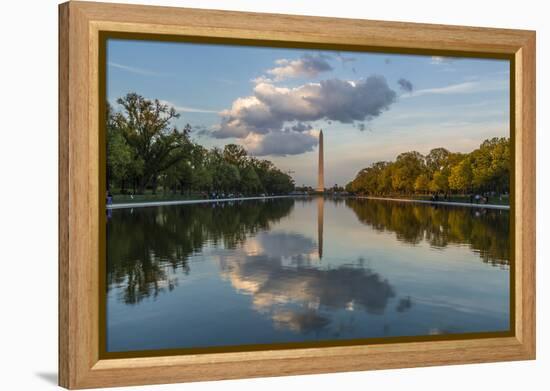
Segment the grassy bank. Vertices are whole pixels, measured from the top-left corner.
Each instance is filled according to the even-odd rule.
[[[438,201],[443,202],[454,202],[465,203],[484,204],[481,202],[476,202],[474,198],[472,203],[470,197],[466,195],[449,195],[446,199],[441,196],[438,197]],[[379,196],[375,196],[378,198],[405,199],[417,200],[428,201],[433,201],[431,195],[405,195],[395,194],[397,195]],[[509,197],[489,196],[488,201],[483,203],[489,204],[496,205],[509,205]]]
[[[465,195],[452,195],[448,196],[446,200],[441,197],[439,197],[438,201],[455,202],[470,203],[471,201],[469,196]],[[509,205],[509,197],[489,196],[487,204],[500,205]],[[414,196],[411,198],[416,199],[430,201],[432,200],[430,195],[423,195],[421,196]],[[480,202],[476,202],[474,198],[473,203],[482,203]]]
[[[141,203],[148,202],[179,201],[207,199],[206,195],[199,193],[192,193],[181,195],[182,194],[165,193],[161,192],[156,194],[151,192],[140,195],[133,195],[113,194],[113,204]],[[405,199],[428,201],[432,201],[431,195],[397,195],[379,196],[375,196],[378,198]],[[447,202],[451,202],[470,203],[470,197],[463,195],[452,195],[445,199],[439,196],[438,201]],[[509,198],[507,197],[490,196],[488,200],[487,204],[498,205],[509,205]],[[323,193],[313,193],[310,195],[319,195]],[[476,204],[474,199],[474,204]]]
[[[156,202],[163,201],[174,201],[193,200],[206,198],[200,194],[188,194],[180,195],[182,194],[162,193],[153,194],[151,193],[146,193],[139,195],[133,195],[113,194],[113,204],[130,203]]]

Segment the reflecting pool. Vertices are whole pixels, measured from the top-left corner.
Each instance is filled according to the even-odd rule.
[[[509,211],[440,206],[361,199],[309,197],[270,199],[111,210],[107,225],[107,352],[117,352],[137,350],[216,347],[240,345],[482,332],[505,331],[509,329],[509,286],[510,278]]]

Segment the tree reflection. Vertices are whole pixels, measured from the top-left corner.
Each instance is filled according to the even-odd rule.
[[[469,208],[463,208],[440,206],[436,207],[409,203],[401,203],[390,201],[375,201],[351,198],[346,200],[346,205],[352,209],[361,222],[370,226],[379,231],[387,231],[395,233],[397,239],[403,242],[415,245],[425,240],[432,246],[436,248],[443,248],[451,244],[465,244],[478,253],[484,262],[505,267],[509,265],[509,211]]]
[[[396,311],[399,312],[403,312],[407,311],[411,308],[413,304],[412,300],[410,296],[406,296],[408,297],[402,298],[400,299],[396,307]]]
[[[298,201],[287,199],[236,202],[202,203],[185,206],[170,206],[150,208],[114,210],[112,219],[108,220],[107,251],[108,291],[116,289],[117,299],[129,304],[135,304],[148,297],[156,297],[160,292],[173,290],[179,284],[176,276],[190,272],[189,259],[195,254],[201,254],[206,246],[210,247],[208,255],[219,268],[221,276],[238,292],[250,296],[253,309],[269,318],[275,327],[299,333],[307,333],[336,328],[334,320],[339,311],[364,311],[370,314],[384,314],[391,302],[392,311],[403,313],[415,309],[412,297],[397,297],[394,287],[381,275],[367,266],[362,258],[350,263],[331,266],[331,262],[319,262],[323,252],[323,226],[325,217],[324,208],[332,199],[303,199]],[[392,232],[399,241],[414,245],[426,242],[437,249],[456,244],[468,245],[486,262],[504,267],[509,266],[509,213],[502,211],[449,207],[437,207],[415,204],[365,200],[349,198],[342,202],[353,211],[361,222],[379,231]],[[317,211],[317,241],[312,229],[312,237],[274,226],[279,220],[292,212],[295,202],[316,202],[310,208]]]
[[[251,201],[237,203],[197,204],[190,207],[180,206],[168,206],[156,208],[143,208],[135,212],[131,209],[115,210],[113,219],[107,222],[107,290],[121,286],[121,299],[128,304],[136,303],[146,297],[155,296],[165,289],[171,290],[176,286],[177,280],[174,276],[178,269],[189,272],[188,256],[201,250],[205,243],[209,242],[215,245],[223,244],[224,248],[234,248],[243,242],[247,236],[269,228],[272,223],[291,213],[294,201],[288,198],[279,200]]]

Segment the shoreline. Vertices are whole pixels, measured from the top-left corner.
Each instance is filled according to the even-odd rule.
[[[421,203],[425,204],[434,205],[457,206],[475,208],[497,209],[502,210],[509,210],[511,206],[507,205],[489,204],[468,203],[462,202],[440,201],[419,200],[415,199],[388,198],[381,197],[364,196],[357,196],[354,198],[363,199],[367,199],[388,201],[401,202]]]
[[[180,205],[204,203],[226,202],[235,201],[260,200],[284,198],[294,198],[315,197],[316,195],[282,195],[278,196],[266,196],[230,198],[214,199],[177,200],[169,201],[155,201],[145,202],[123,203],[107,205],[105,208],[109,210],[118,209],[139,208],[161,206]],[[342,197],[345,198],[367,199],[398,202],[404,202],[419,203],[431,205],[458,206],[462,207],[479,208],[506,210],[510,210],[510,205],[483,204],[443,201],[435,201],[411,199],[399,198],[391,198],[367,196],[355,196],[351,197]]]
[[[300,197],[301,196],[289,195],[282,195],[278,196],[265,196],[247,197],[231,198],[209,199],[180,200],[166,201],[152,201],[146,202],[124,203],[120,203],[116,204],[106,205],[106,209],[118,209],[137,208],[159,206],[182,205],[188,204],[207,203],[223,202],[236,201],[259,200],[265,199],[288,198]]]

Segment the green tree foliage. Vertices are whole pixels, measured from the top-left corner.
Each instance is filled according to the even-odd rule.
[[[448,156],[449,158],[450,153],[447,149],[443,148],[436,148],[431,150],[425,158],[426,166],[429,173],[432,174],[436,172],[445,168],[447,164]]]
[[[414,151],[400,154],[392,166],[392,187],[397,191],[403,193],[414,193],[414,188],[415,180],[425,169],[424,157],[419,152]]]
[[[494,191],[500,193],[509,191],[510,165],[510,149],[509,138],[493,138],[482,143],[479,148],[468,154],[453,153],[444,148],[434,148],[425,156],[415,151],[400,154],[394,162],[377,162],[359,171],[354,180],[346,185],[346,190],[355,193],[373,195],[402,195],[434,193],[460,193]]]
[[[414,187],[416,192],[419,193],[424,193],[428,191],[430,182],[428,175],[426,173],[422,173],[416,178]]]
[[[141,194],[151,182],[156,183],[157,178],[161,173],[180,161],[184,157],[185,145],[189,143],[188,135],[189,127],[186,127],[183,131],[179,131],[170,125],[172,120],[179,117],[174,108],[170,108],[158,100],[151,101],[135,93],[129,93],[116,101],[122,107],[122,111],[112,113],[108,120],[113,128],[123,136],[134,157],[140,160],[142,167],[139,173],[135,173],[134,179]]]
[[[107,182],[108,186],[114,179],[120,179],[119,185],[123,192],[128,184],[128,179],[140,175],[143,169],[143,161],[138,157],[127,143],[120,129],[116,127],[113,119],[111,106],[107,103],[107,124],[106,128],[107,148],[107,162],[106,166],[107,176]]]
[[[246,166],[242,171],[241,177],[241,181],[242,191],[245,193],[256,193],[262,190],[262,184],[258,175],[255,170],[252,166]]]
[[[131,149],[127,144],[119,131],[112,129],[108,129],[107,134],[107,154],[109,158],[107,161],[107,173],[108,177],[120,178],[127,177],[140,171],[137,167],[141,168],[141,162],[138,162],[134,165],[135,158]],[[135,165],[136,169],[132,169]]]
[[[187,124],[181,131],[171,125],[172,121],[180,116],[173,109],[157,100],[152,101],[134,93],[130,93],[116,101],[122,109],[116,113],[108,104],[107,111],[107,183],[111,192],[118,191],[124,193],[131,187],[132,192],[141,194],[147,189],[151,189],[154,193],[159,186],[165,191],[183,194],[198,192],[230,193],[257,194],[261,193],[276,194],[288,193],[294,190],[294,182],[291,177],[274,166],[272,162],[248,156],[247,152],[241,145],[229,144],[222,149],[216,148],[209,150],[190,140],[191,126]]]
[[[238,167],[242,167],[246,165],[247,161],[247,153],[245,149],[241,146],[234,144],[229,144],[224,147],[223,153],[223,157],[226,162],[233,165]]]
[[[429,184],[429,190],[432,192],[436,193],[443,192],[447,192],[449,188],[448,179],[447,173],[446,172],[442,170],[437,170],[433,175],[432,179]]]
[[[214,188],[226,192],[233,191],[237,190],[240,180],[240,175],[238,167],[223,160],[215,169],[213,175],[213,184]]]
[[[470,158],[465,158],[456,165],[452,167],[450,176],[449,176],[448,180],[450,188],[455,191],[468,191],[471,189],[473,176],[471,162]]]
[[[504,138],[495,138],[485,141],[481,144],[480,148],[476,150],[471,154],[473,179],[472,180],[474,186],[481,189],[486,190],[494,189],[498,191],[508,191],[509,187],[510,165],[510,149],[509,140]]]

